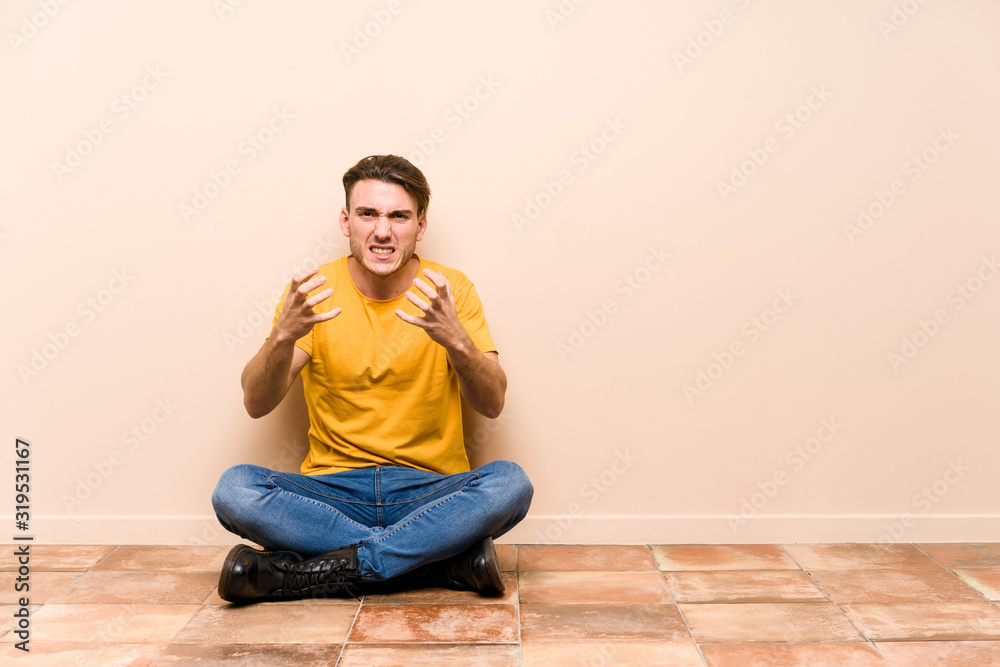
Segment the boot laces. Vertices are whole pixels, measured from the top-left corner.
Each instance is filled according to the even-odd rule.
[[[284,590],[290,594],[311,594],[317,597],[335,594],[345,590],[356,600],[360,600],[354,589],[352,576],[348,572],[349,561],[345,558],[338,558],[306,564],[296,563],[280,563],[277,567],[285,573]]]

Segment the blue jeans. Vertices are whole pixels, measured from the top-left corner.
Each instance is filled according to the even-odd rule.
[[[527,513],[534,490],[523,469],[510,461],[495,461],[469,472],[446,475],[404,467],[373,467],[322,475],[305,475],[275,471],[246,463],[225,470],[211,498],[219,521],[228,530],[269,549],[294,551],[308,558],[349,545],[357,545],[363,581],[385,581],[422,565],[455,556],[487,537],[499,537],[521,521]]]

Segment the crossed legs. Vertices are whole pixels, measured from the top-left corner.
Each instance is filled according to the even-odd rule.
[[[471,471],[448,475],[401,467],[373,467],[325,475],[304,475],[274,471],[245,463],[225,470],[212,496],[213,504],[221,524],[229,530],[272,550],[288,550],[309,558],[350,546],[356,546],[361,581],[385,581],[427,564],[443,561],[468,551],[487,537],[499,537],[525,517],[534,489],[521,467],[509,461],[496,461]]]

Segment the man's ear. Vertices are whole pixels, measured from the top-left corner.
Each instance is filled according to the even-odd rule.
[[[427,224],[426,213],[419,217],[417,230],[415,240],[420,242],[426,230]]]
[[[346,207],[341,210],[339,219],[342,232],[344,236],[349,237],[350,235],[349,222],[349,218],[347,209]]]

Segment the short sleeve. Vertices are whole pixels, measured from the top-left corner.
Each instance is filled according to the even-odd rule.
[[[307,334],[296,341],[295,346],[301,348],[311,357],[313,350],[313,332],[311,329]],[[282,311],[291,283],[289,282],[278,301],[275,311],[275,315],[272,321],[272,331]]]
[[[455,295],[456,307],[460,320],[476,347],[483,353],[497,351],[486,321],[482,304],[474,285],[462,274],[464,284]]]

